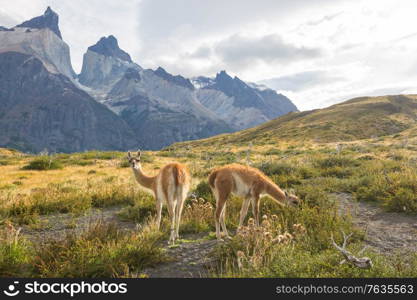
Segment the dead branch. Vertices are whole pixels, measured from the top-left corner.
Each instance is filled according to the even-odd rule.
[[[353,255],[350,251],[346,249],[348,239],[352,236],[352,233],[346,236],[346,234],[342,231],[344,241],[343,242],[342,246],[337,245],[333,238],[333,235],[331,235],[331,240],[333,245],[337,250],[341,252],[345,259],[340,262],[340,264],[342,264],[348,262],[353,265],[359,268],[365,269],[369,269],[373,266],[372,262],[370,258],[366,257],[359,258]],[[365,246],[363,249],[358,252],[358,255],[362,254],[363,252],[367,247]]]

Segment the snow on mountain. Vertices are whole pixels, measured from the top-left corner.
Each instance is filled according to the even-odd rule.
[[[222,118],[237,130],[239,130],[255,126],[292,111],[297,111],[296,106],[285,96],[277,93],[272,89],[252,83],[247,83],[241,80],[237,77],[232,78],[224,70],[217,74],[215,78],[197,77],[191,80],[195,87],[199,87],[197,91],[197,97],[202,104]]]

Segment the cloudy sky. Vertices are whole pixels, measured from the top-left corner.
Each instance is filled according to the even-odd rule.
[[[264,83],[290,97],[301,110],[322,107],[357,96],[405,93],[417,92],[417,4],[412,0],[298,0],[131,0],[127,1],[105,0],[31,0],[0,0],[0,25],[11,27],[42,13],[49,4],[60,16],[60,27],[65,41],[70,45],[73,64],[76,71],[81,69],[83,53],[102,36],[113,34],[118,38],[121,48],[129,52],[134,60],[145,68],[163,67],[169,72],[189,77],[199,75],[214,76],[220,69],[247,81]]]

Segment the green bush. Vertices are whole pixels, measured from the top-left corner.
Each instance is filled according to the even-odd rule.
[[[124,159],[120,161],[118,166],[120,167],[118,168],[126,168],[130,167],[130,164],[128,160],[126,159]]]
[[[316,159],[313,163],[314,166],[324,169],[324,168],[341,167],[356,167],[360,165],[359,161],[352,158],[341,156],[331,156],[329,157],[320,159]]]
[[[376,202],[387,197],[388,195],[386,191],[380,188],[375,186],[371,186],[367,187],[363,186],[358,188],[358,189],[354,194],[357,200],[361,201]]]
[[[38,158],[31,161],[27,165],[22,168],[25,170],[51,170],[62,169],[63,167],[60,161],[56,160],[55,161],[52,157],[44,156],[39,158]]]
[[[293,165],[286,163],[279,162],[277,163],[264,163],[257,165],[255,165],[255,167],[262,171],[262,172],[268,176],[277,175],[289,175],[295,173],[296,173],[297,169]]]
[[[82,159],[73,158],[73,159],[68,160],[64,162],[62,162],[66,164],[67,165],[71,165],[86,166],[93,165],[96,163],[92,160]]]
[[[328,207],[332,205],[333,204],[329,201],[329,197],[327,192],[321,188],[318,187],[313,185],[301,185],[296,188],[296,195],[307,205],[311,206]]]
[[[0,160],[0,166],[4,166],[12,164],[12,161],[11,160],[1,159]]]
[[[283,152],[280,150],[275,148],[271,148],[264,152],[265,155],[281,155]]]
[[[82,154],[77,154],[78,157],[85,160],[91,159],[108,160],[109,160],[122,157],[124,155],[122,152],[100,151],[88,151],[90,152],[80,153]]]
[[[335,167],[326,168],[321,171],[321,175],[323,176],[330,177],[345,178],[349,177],[353,175],[353,170],[350,168],[343,167],[337,166],[333,166]]]
[[[401,187],[396,191],[395,195],[392,196],[387,198],[385,202],[385,206],[391,211],[403,212],[410,213],[417,213],[417,196],[416,192],[413,192],[412,190]]]

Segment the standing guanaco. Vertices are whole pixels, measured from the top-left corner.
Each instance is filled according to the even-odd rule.
[[[162,208],[164,202],[166,203],[171,220],[171,229],[169,241],[169,244],[174,244],[175,240],[179,238],[179,228],[184,202],[187,196],[190,186],[191,179],[188,171],[186,167],[178,162],[170,163],[161,168],[158,174],[154,176],[149,176],[144,173],[141,166],[141,153],[139,150],[136,157],[132,156],[130,152],[128,152],[127,157],[137,181],[140,185],[153,191],[156,200],[157,220],[157,227],[160,228]]]

